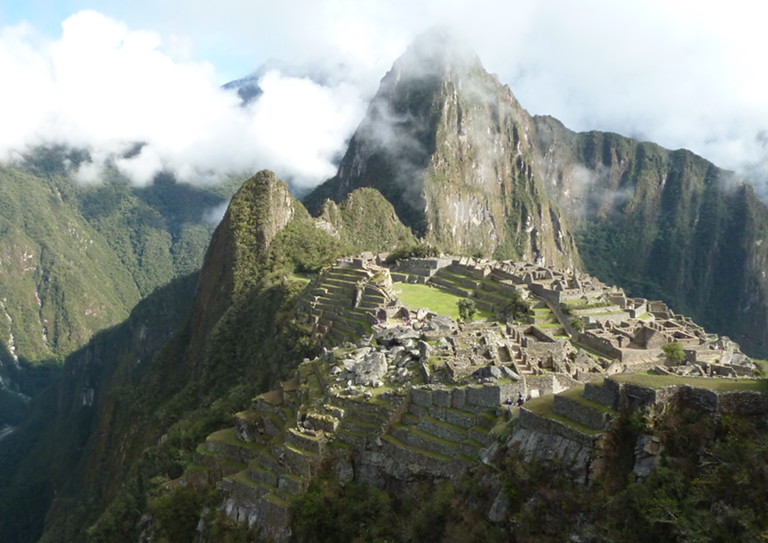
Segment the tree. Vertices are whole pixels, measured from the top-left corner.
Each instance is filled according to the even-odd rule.
[[[522,298],[518,291],[514,291],[510,297],[508,302],[503,309],[501,313],[503,318],[506,322],[524,319],[530,312],[530,303]]]
[[[683,363],[686,359],[686,355],[682,345],[679,343],[675,342],[673,343],[669,343],[663,346],[662,349],[668,360],[674,363],[679,364]]]
[[[477,311],[476,303],[473,300],[464,298],[457,302],[458,309],[461,320],[466,321],[470,321]]]

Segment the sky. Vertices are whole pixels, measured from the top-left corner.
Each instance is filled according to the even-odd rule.
[[[217,182],[223,175],[270,168],[299,187],[311,187],[335,174],[335,165],[384,74],[416,35],[436,25],[450,25],[478,54],[486,69],[498,75],[530,113],[553,115],[573,130],[604,130],[655,142],[671,149],[686,148],[749,179],[762,194],[768,194],[768,106],[768,34],[762,28],[768,17],[768,5],[750,0],[711,1],[667,0],[286,0],[269,2],[262,0],[137,0],[131,1],[5,0],[0,6],[0,161],[13,161],[35,145],[62,143],[89,149],[92,160],[74,172],[85,183],[97,182],[104,165],[111,162],[137,184],[147,184],[159,170],[172,171],[181,180],[197,183]],[[274,68],[262,72],[262,97],[245,107],[220,85],[252,73],[268,62]],[[120,158],[139,141],[144,143],[140,153],[129,158]]]

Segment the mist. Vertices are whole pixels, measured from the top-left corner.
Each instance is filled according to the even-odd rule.
[[[35,146],[61,144],[89,151],[90,159],[71,172],[83,183],[97,183],[106,164],[112,165],[137,185],[146,185],[161,171],[174,173],[181,181],[213,184],[228,174],[273,169],[298,188],[312,186],[335,174],[335,161],[364,112],[364,101],[355,87],[339,80],[323,85],[308,78],[286,75],[277,70],[267,71],[257,82],[262,91],[258,99],[244,106],[236,92],[220,88],[213,65],[203,62],[178,62],[160,51],[161,37],[151,32],[131,30],[125,25],[95,11],[83,11],[64,21],[60,40],[43,40],[28,24],[0,30],[0,70],[11,84],[0,87],[0,115],[4,125],[0,135],[0,159],[10,161]]]
[[[385,72],[418,34],[436,25],[451,25],[477,53],[486,69],[498,75],[530,113],[553,115],[571,129],[612,131],[672,149],[686,148],[751,181],[760,193],[768,194],[768,66],[761,57],[768,48],[768,35],[761,30],[768,8],[745,0],[731,2],[636,0],[618,3],[596,0],[573,2],[426,0],[421,2],[291,1],[280,4],[223,0],[215,6],[196,0],[138,1],[130,4],[109,3],[109,14],[86,10],[63,17],[60,36],[45,35],[31,22],[0,26],[0,64],[5,84],[0,87],[0,160],[13,160],[31,146],[60,143],[88,150],[92,159],[75,172],[82,182],[97,182],[104,164],[113,164],[136,184],[147,184],[158,171],[165,170],[190,183],[213,183],[229,172],[243,173],[268,168],[305,190],[333,175],[337,163]],[[222,90],[223,83],[245,76],[274,59],[300,69],[282,70],[279,62],[260,76],[260,98],[243,107],[236,93]],[[140,154],[124,156],[138,143],[143,143]]]

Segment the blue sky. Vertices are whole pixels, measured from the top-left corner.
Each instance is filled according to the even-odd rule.
[[[209,173],[223,167],[245,170],[269,167],[309,185],[322,181],[360,119],[378,82],[416,34],[438,24],[451,25],[478,53],[486,68],[507,84],[531,113],[553,115],[575,130],[607,130],[657,142],[668,148],[688,148],[724,167],[740,171],[761,187],[768,184],[768,63],[763,62],[768,40],[763,28],[768,12],[759,2],[736,0],[727,3],[704,0],[549,0],[285,0],[281,1],[197,0],[78,1],[8,0],[0,4],[0,72],[17,83],[0,87],[0,160],[10,160],[27,146],[57,138],[89,148],[104,159],[137,138],[149,142],[143,157],[123,167],[141,183],[157,168],[171,169],[193,180],[216,178]],[[266,82],[272,92],[248,110],[236,107],[217,87],[249,73],[273,58],[292,68],[273,70]],[[325,74],[324,86],[296,76],[304,71]],[[98,162],[81,174],[84,180],[98,178]]]
[[[218,24],[216,16],[206,21],[203,14],[199,19],[196,12],[201,11],[200,4],[189,3],[195,13],[186,16],[184,3],[161,0],[108,1],[56,0],[7,0],[0,3],[0,26],[16,25],[22,22],[30,23],[38,32],[51,38],[61,37],[61,23],[70,16],[80,11],[89,9],[98,11],[123,22],[135,29],[155,30],[170,40],[175,34],[188,41],[189,54],[215,64],[223,79],[230,80],[241,76],[255,68],[258,61],[253,51],[238,47],[238,37],[233,33],[227,31],[226,23]],[[218,9],[228,9],[227,2],[219,2]]]

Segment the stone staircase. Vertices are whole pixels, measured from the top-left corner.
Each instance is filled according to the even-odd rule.
[[[531,308],[533,312],[533,324],[550,335],[564,335],[565,333],[561,324],[554,313],[543,300],[539,300],[533,303]]]

